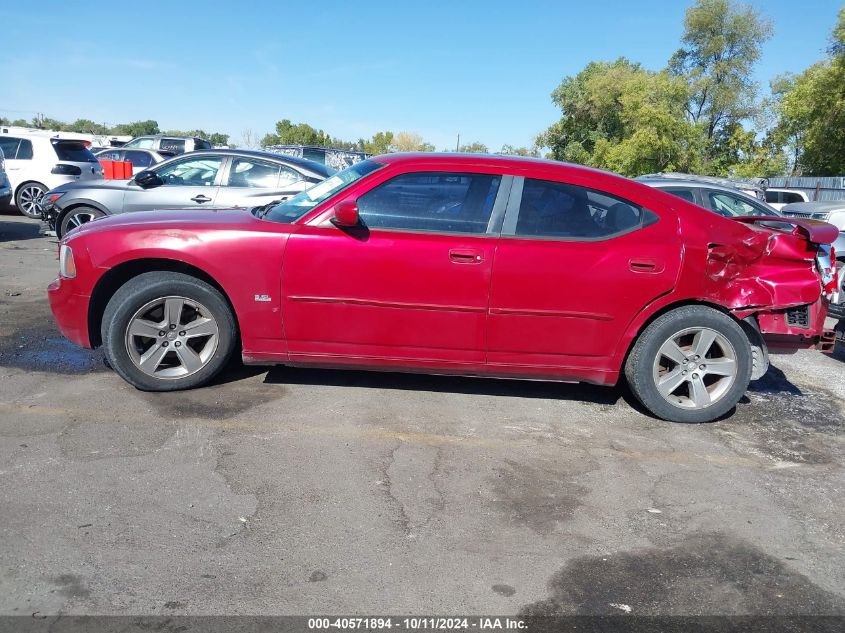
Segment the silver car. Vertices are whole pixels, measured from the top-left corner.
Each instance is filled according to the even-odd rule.
[[[724,179],[677,174],[654,174],[636,177],[635,180],[652,187],[657,188],[717,213],[726,217],[745,216],[778,216],[779,212],[760,199],[764,190],[749,183],[730,182]]]
[[[193,152],[172,158],[139,173],[129,180],[106,180],[95,182],[63,185],[48,192],[43,198],[44,218],[60,238],[71,229],[99,217],[127,212],[168,209],[254,207],[285,199],[328,177],[335,171],[324,165],[300,158],[257,151],[220,149]]]

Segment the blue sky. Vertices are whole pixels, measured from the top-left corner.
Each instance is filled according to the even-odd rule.
[[[624,56],[659,70],[679,45],[684,11],[692,2],[654,1],[442,1],[410,2],[394,1],[252,2],[57,2],[7,3],[3,10],[4,40],[0,56],[0,115],[30,119],[35,111],[63,121],[83,117],[111,123],[153,118],[163,127],[228,132],[236,142],[247,128],[262,136],[281,118],[309,123],[341,138],[356,139],[384,129],[416,131],[440,149],[453,146],[459,131],[462,142],[481,141],[495,151],[503,144],[524,145],[559,116],[549,95],[564,76],[577,73],[587,62]],[[770,0],[752,3],[774,23],[775,35],[766,45],[756,73],[764,88],[772,77],[786,71],[799,72],[822,57],[841,2],[833,0]]]

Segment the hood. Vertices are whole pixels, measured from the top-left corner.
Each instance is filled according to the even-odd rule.
[[[114,230],[152,230],[156,229],[197,231],[202,230],[248,230],[266,226],[270,224],[278,227],[279,223],[269,223],[254,217],[248,208],[215,209],[201,209],[189,208],[185,209],[131,212],[95,219],[68,233],[69,238],[76,236]]]
[[[57,186],[48,193],[55,193],[73,191],[77,191],[81,189],[90,190],[126,190],[129,180],[90,179],[70,182]]]

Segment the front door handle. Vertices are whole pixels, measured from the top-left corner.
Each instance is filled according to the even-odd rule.
[[[484,262],[483,252],[475,249],[451,249],[449,252],[449,258],[453,263],[466,264],[478,264]]]
[[[199,203],[203,203],[211,201],[211,198],[205,196],[201,194],[190,199],[193,201]]]

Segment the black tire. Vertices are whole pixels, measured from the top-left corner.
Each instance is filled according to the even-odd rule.
[[[103,217],[107,214],[96,208],[88,206],[78,206],[63,212],[57,219],[55,229],[59,240],[69,231],[93,219]]]
[[[628,357],[625,367],[625,376],[632,392],[645,408],[658,417],[670,421],[686,423],[700,423],[715,420],[729,412],[746,392],[751,376],[753,360],[750,342],[739,324],[729,316],[715,309],[704,306],[684,306],[663,314],[653,322],[639,335]],[[703,328],[714,331],[726,339],[732,349],[735,372],[733,381],[715,401],[700,408],[686,408],[671,402],[659,392],[655,379],[654,367],[662,346],[679,333],[696,328]],[[691,373],[697,371],[694,366]]]
[[[237,344],[237,324],[231,309],[226,300],[218,290],[203,281],[186,274],[162,271],[156,271],[139,275],[120,287],[108,303],[102,321],[101,334],[107,361],[120,376],[141,391],[174,391],[195,388],[208,383],[222,370],[229,360]],[[218,330],[216,345],[207,361],[194,373],[180,377],[160,378],[143,371],[129,353],[128,327],[143,307],[166,297],[177,297],[186,299],[186,305],[193,301],[202,307],[214,321]],[[151,340],[151,348],[157,343]]]
[[[37,182],[27,182],[19,186],[15,194],[15,203],[16,207],[21,214],[32,219],[41,219],[41,210],[40,199],[48,190],[46,186]],[[39,198],[37,202],[33,201],[35,197]]]

